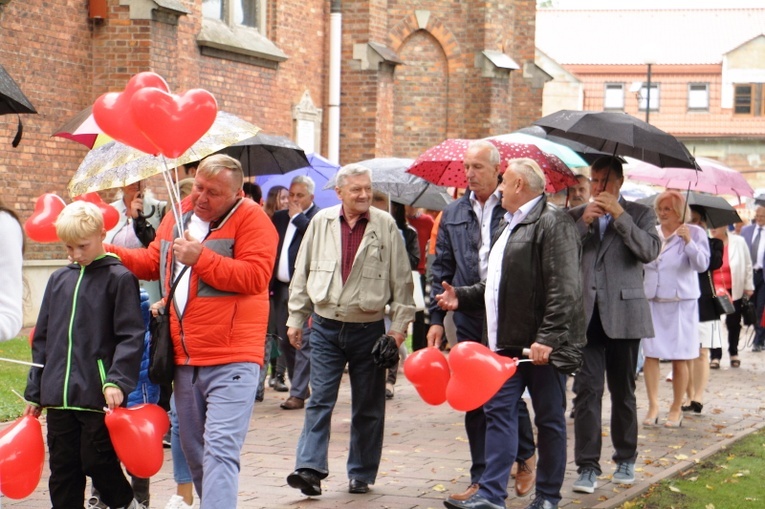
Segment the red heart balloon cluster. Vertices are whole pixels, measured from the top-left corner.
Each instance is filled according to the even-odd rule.
[[[103,132],[120,142],[147,153],[156,155],[160,153],[167,157],[178,158],[209,130],[215,120],[217,113],[217,101],[208,91],[201,89],[192,89],[181,95],[170,94],[168,85],[163,78],[153,72],[144,72],[136,75],[130,79],[123,92],[102,94],[93,105],[93,115],[96,122]]]
[[[142,404],[127,408],[119,407],[106,413],[105,422],[113,445],[118,457],[130,473],[141,478],[148,478],[156,474],[161,468],[164,458],[162,439],[169,428],[170,424],[167,413],[160,406],[153,404]]]
[[[437,405],[447,401],[452,408],[459,411],[469,411],[480,407],[495,395],[505,382],[515,374],[518,360],[498,355],[482,344],[471,341],[463,341],[451,349],[447,361],[437,348],[428,348],[419,350],[408,356],[404,364],[404,372],[406,377],[415,387],[422,399],[428,404]]]
[[[24,224],[24,228],[27,235],[34,241],[44,243],[56,242],[58,239],[55,227],[55,222],[58,216],[66,205],[63,199],[52,193],[45,193],[37,198],[33,214],[28,218]]]
[[[119,220],[119,211],[115,208],[105,202],[97,192],[92,192],[81,195],[75,198],[75,200],[85,201],[97,205],[103,216],[104,228],[108,231],[115,227]]]
[[[0,432],[0,492],[11,499],[21,499],[30,495],[36,488],[41,478],[45,454],[41,425],[35,417],[28,415],[18,419],[12,424]]]

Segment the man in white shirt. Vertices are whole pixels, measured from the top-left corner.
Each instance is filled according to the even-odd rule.
[[[765,347],[765,329],[761,324],[761,320],[765,306],[765,280],[763,277],[763,264],[765,257],[765,207],[759,205],[756,209],[754,223],[746,226],[741,229],[741,235],[746,241],[750,251],[754,273],[754,283],[755,287],[754,296],[756,306],[755,337],[752,352],[761,352]]]
[[[272,217],[272,221],[279,235],[276,264],[271,285],[273,308],[276,322],[277,334],[281,339],[280,348],[284,356],[291,387],[288,399],[280,405],[284,410],[302,409],[309,395],[310,359],[310,348],[309,335],[306,330],[303,335],[303,344],[300,350],[295,349],[287,339],[287,303],[289,299],[289,285],[293,275],[296,257],[304,234],[312,217],[321,209],[313,203],[315,187],[314,181],[309,176],[297,176],[292,180],[289,191],[289,204],[286,210],[276,211]],[[283,379],[278,382],[284,383]]]

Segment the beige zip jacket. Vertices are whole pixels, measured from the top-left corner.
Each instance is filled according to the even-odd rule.
[[[329,319],[351,323],[366,323],[381,320],[389,303],[392,320],[391,331],[407,335],[407,328],[415,313],[412,275],[406,250],[396,224],[390,215],[374,208],[369,209],[370,218],[347,281],[343,286],[341,270],[342,255],[339,210],[342,204],[320,211],[313,218],[304,236],[297,257],[290,288],[288,327],[301,328],[312,312]]]

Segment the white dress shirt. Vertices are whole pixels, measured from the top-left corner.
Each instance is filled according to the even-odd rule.
[[[491,220],[494,208],[500,205],[500,193],[498,187],[489,197],[483,205],[475,198],[475,193],[471,191],[470,196],[471,204],[478,220],[481,231],[481,245],[479,249],[479,271],[481,280],[486,279],[488,271],[488,264],[489,254],[491,247]]]

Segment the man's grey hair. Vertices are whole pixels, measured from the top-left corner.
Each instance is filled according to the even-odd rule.
[[[306,175],[299,175],[294,177],[291,182],[290,187],[295,184],[301,184],[305,186],[308,193],[313,195],[315,190],[315,184],[314,180],[310,177]]]
[[[512,168],[516,172],[522,176],[531,191],[541,194],[544,192],[546,185],[546,179],[544,173],[537,162],[532,159],[526,158],[521,158],[508,161],[508,169]]]
[[[355,163],[351,163],[340,168],[336,175],[336,187],[341,188],[345,185],[347,176],[348,177],[363,175],[368,175],[371,181],[371,170],[363,165]]]
[[[484,139],[476,140],[470,142],[468,146],[468,150],[473,149],[489,149],[489,163],[495,166],[501,163],[501,156],[497,147],[489,141]]]

